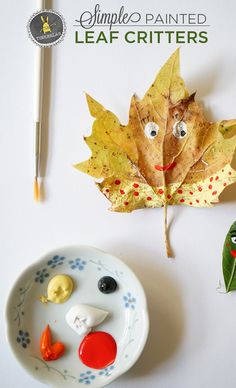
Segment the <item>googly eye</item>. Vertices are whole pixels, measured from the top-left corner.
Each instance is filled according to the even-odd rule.
[[[187,134],[187,132],[188,132],[186,123],[183,121],[179,121],[175,123],[173,127],[173,131],[172,132],[175,137],[179,139],[183,139]]]
[[[159,130],[159,126],[154,122],[149,122],[145,125],[144,132],[147,138],[152,139],[154,139],[157,135]]]
[[[231,240],[233,244],[236,244],[236,236],[232,236],[234,237],[231,237]]]

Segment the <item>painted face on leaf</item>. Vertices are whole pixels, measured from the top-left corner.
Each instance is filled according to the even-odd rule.
[[[234,222],[231,227],[226,237],[225,246],[226,253],[230,254],[232,257],[236,259],[236,222]]]
[[[166,184],[181,181],[184,179],[195,160],[201,153],[202,139],[205,128],[204,124],[205,122],[201,110],[194,101],[194,94],[183,99],[178,104],[172,104],[168,99],[163,101],[165,112],[166,110],[165,118],[160,116],[152,103],[150,91],[141,101],[134,96],[131,103],[129,127],[131,128],[138,152],[138,168],[151,186],[162,187],[164,177]]]

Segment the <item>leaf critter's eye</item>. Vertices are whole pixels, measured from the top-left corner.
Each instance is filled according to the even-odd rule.
[[[175,123],[173,127],[173,134],[176,138],[181,139],[182,139],[187,135],[187,131],[188,132],[186,123],[183,121],[179,121]]]
[[[154,139],[157,135],[159,130],[159,126],[154,122],[149,122],[145,125],[144,132],[147,138],[152,139]]]
[[[231,237],[231,240],[233,244],[236,244],[236,236],[232,236],[234,237]]]
[[[98,283],[98,288],[102,293],[107,294],[111,293],[115,291],[117,287],[117,283],[115,279],[109,276],[105,276],[101,278]]]

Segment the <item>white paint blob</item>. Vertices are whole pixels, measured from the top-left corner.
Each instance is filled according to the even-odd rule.
[[[104,321],[109,314],[109,312],[84,304],[79,304],[72,307],[71,308],[66,315],[65,319],[68,324],[77,334],[81,335],[85,335],[89,333],[93,327],[98,325]]]

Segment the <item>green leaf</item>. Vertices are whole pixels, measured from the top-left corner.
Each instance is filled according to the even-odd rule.
[[[223,251],[223,261],[222,263],[224,280],[225,284],[226,292],[230,292],[231,291],[236,290],[236,221],[235,221],[230,228],[225,240]]]

